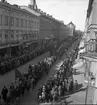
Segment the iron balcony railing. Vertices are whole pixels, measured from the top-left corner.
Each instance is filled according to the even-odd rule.
[[[90,60],[96,60],[97,62],[97,52],[86,52],[84,53],[80,53],[80,58],[86,58]]]

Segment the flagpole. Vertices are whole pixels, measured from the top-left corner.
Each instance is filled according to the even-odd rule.
[[[87,105],[87,100],[88,94],[89,82],[89,76],[88,78],[88,82],[86,92],[85,101],[85,105]]]

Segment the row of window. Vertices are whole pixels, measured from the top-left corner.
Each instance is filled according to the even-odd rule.
[[[39,22],[34,21],[30,20],[23,19],[11,17],[10,18],[7,16],[4,17],[4,25],[8,26],[8,25],[19,27],[33,28],[38,29],[39,27]],[[3,16],[0,15],[0,25],[2,25],[3,23]],[[9,24],[9,23],[10,23],[11,24]]]
[[[13,39],[14,39],[15,32],[16,34],[16,39],[22,37],[24,39],[29,39],[36,38],[38,34],[38,32],[28,31],[21,31],[17,30],[16,32],[14,31],[10,31],[10,32],[7,30],[4,31],[4,36],[5,40],[9,40],[9,37],[8,37],[10,33],[10,38]],[[0,41],[2,38],[2,31],[0,31]]]

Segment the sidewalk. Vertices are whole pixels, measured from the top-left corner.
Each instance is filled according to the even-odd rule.
[[[87,86],[84,82],[84,72],[86,71],[82,68],[75,71],[77,72],[76,75],[73,75],[74,80],[77,80],[80,88],[81,89],[76,92],[67,96],[66,95],[66,100],[68,104],[75,104],[73,105],[78,104],[85,104],[86,94],[86,88]],[[92,95],[93,89],[89,89],[87,101],[87,104],[92,104]]]
[[[83,71],[85,70],[80,69],[82,70],[77,70],[77,72],[80,72],[76,75],[73,75],[74,80],[77,80],[80,87],[81,86],[82,86],[81,90],[70,95],[68,95],[68,97],[66,99],[67,103],[70,104],[75,104],[73,105],[78,104],[85,104],[86,88],[85,90],[86,86],[84,84],[84,76]]]

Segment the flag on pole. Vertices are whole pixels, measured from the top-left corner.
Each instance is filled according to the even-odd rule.
[[[25,79],[22,73],[17,69],[15,69],[15,81],[17,77],[20,79],[25,80]]]

